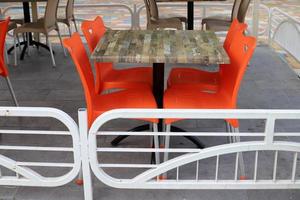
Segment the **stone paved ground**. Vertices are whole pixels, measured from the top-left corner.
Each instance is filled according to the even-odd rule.
[[[61,109],[69,114],[77,121],[77,109],[85,106],[82,90],[78,76],[70,59],[63,57],[60,48],[56,47],[56,57],[58,65],[56,69],[52,69],[48,53],[42,50],[39,54],[33,49],[31,58],[27,58],[17,67],[9,66],[13,85],[16,91],[16,94],[22,106],[48,106]],[[279,56],[266,46],[259,46],[246,74],[239,97],[239,108],[261,109],[300,109],[300,83],[297,77],[288,66]],[[144,199],[148,200],[155,199],[170,199],[175,200],[179,199],[222,200],[245,200],[243,199],[254,200],[260,199],[269,200],[296,200],[300,199],[300,194],[298,190],[246,191],[167,191],[125,190],[113,189],[96,181],[94,190],[96,199],[124,199],[137,200]],[[55,188],[11,187],[0,187],[0,199],[30,200],[82,199],[82,188],[71,183],[66,186]],[[184,128],[193,131],[206,129],[211,130],[222,129],[224,124],[220,123],[186,122],[179,124]],[[270,5],[278,5],[296,15],[299,2],[295,1],[264,1]],[[4,81],[0,78],[0,105],[11,105],[11,100]],[[29,139],[25,140],[21,137],[12,137],[4,136],[0,142],[2,144],[9,142],[20,144],[32,141]],[[112,17],[116,14],[104,10],[108,14],[106,20],[119,23],[125,27],[127,21]],[[1,127],[34,126],[33,124],[17,123],[7,123],[1,119],[0,124]],[[261,123],[255,122],[248,124],[243,124],[243,128],[253,131],[261,128]],[[299,130],[299,123],[292,124],[283,126],[283,129],[294,129]],[[23,154],[19,153],[11,153],[12,157],[27,158],[29,154]],[[174,140],[172,145],[190,145],[186,141]],[[208,139],[204,139],[207,145],[212,145],[219,141]],[[123,145],[136,144],[136,140],[132,138]],[[35,137],[35,141],[48,144],[44,137],[39,139]],[[49,129],[53,128],[52,124],[43,125]],[[128,123],[122,123],[123,127],[127,127]],[[123,3],[131,3],[131,1],[123,1]],[[182,10],[183,15],[186,11]],[[88,11],[82,11],[84,14]]]
[[[18,67],[9,66],[12,82],[21,106],[48,106],[58,108],[68,113],[77,122],[77,109],[85,105],[81,84],[73,64],[69,57],[64,57],[59,46],[55,47],[57,64],[57,69],[52,68],[48,52],[41,50],[40,54],[32,49],[32,55],[20,63]],[[300,109],[300,81],[292,71],[272,50],[265,46],[258,47],[245,76],[239,96],[239,108],[260,109]],[[94,185],[95,199],[105,200],[110,199],[138,200],[142,199],[149,200],[155,199],[176,200],[191,199],[204,200],[255,200],[259,199],[270,200],[298,200],[300,196],[299,190],[280,190],[226,191],[190,191],[182,190],[178,191],[160,190],[125,190],[113,189],[95,180]],[[0,199],[13,200],[50,200],[83,199],[82,188],[70,183],[63,187],[51,188],[21,187],[0,187]],[[0,144],[28,144],[61,145],[66,141],[59,138],[51,139],[47,137],[31,136],[13,136],[3,135]],[[180,127],[193,131],[201,131],[224,130],[223,122],[211,121],[207,122],[199,121],[186,121],[179,123]],[[53,122],[47,123],[34,119],[28,121],[10,121],[0,120],[0,127],[7,128],[25,127],[53,129],[57,127]],[[22,160],[27,160],[33,157],[38,160],[43,159],[49,155],[45,153],[41,155],[30,156],[32,152],[16,152],[0,151],[0,153]],[[13,105],[4,80],[0,78],[0,105]],[[261,120],[241,124],[242,130],[254,131],[261,130],[262,126]],[[280,129],[287,130],[299,131],[299,123],[282,123]],[[200,138],[208,146],[223,143],[227,139]],[[133,137],[124,142],[123,146],[144,144],[145,140],[141,143]],[[109,124],[111,128],[120,127],[125,128],[133,125],[132,123],[125,122]],[[172,140],[172,145],[180,145],[188,146],[192,144],[179,138]],[[262,176],[272,176],[272,171],[264,168]],[[115,156],[121,162],[128,162],[128,158],[119,155]],[[61,161],[70,160],[68,156],[56,155]],[[227,173],[232,167],[226,165],[221,170]],[[280,174],[289,174],[285,164]],[[288,163],[284,156],[279,162]],[[142,157],[135,157],[135,160],[146,160]],[[272,164],[271,160],[263,162],[265,164]],[[201,175],[205,175],[209,172],[205,169]],[[51,171],[42,171],[44,173],[51,175]],[[115,158],[109,155],[110,160]],[[103,141],[108,145],[108,140]],[[172,67],[168,65],[168,71]],[[300,172],[296,176],[300,178]]]

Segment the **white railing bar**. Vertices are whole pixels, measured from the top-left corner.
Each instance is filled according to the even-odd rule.
[[[225,136],[233,136],[252,137],[264,137],[265,135],[265,133],[255,133],[257,132],[250,133],[252,132],[246,133],[242,133],[244,132],[238,133],[218,132],[119,132],[111,131],[113,132],[103,131],[105,132],[99,131],[101,132],[97,132],[97,136],[117,136],[122,135],[141,136],[153,136],[157,135],[162,136]],[[286,135],[283,136],[290,136],[285,133],[284,134]]]
[[[152,168],[156,168],[159,166],[155,164],[99,164],[98,167],[103,168],[145,168],[147,169],[150,168],[148,169]]]
[[[277,181],[276,180],[277,172],[278,158],[278,151],[275,151],[274,161],[273,170],[273,182]]]
[[[196,178],[195,179],[196,181],[199,180],[199,160],[197,160],[196,163]]]
[[[272,26],[275,27],[273,26],[277,27],[283,20],[284,22],[284,19],[280,18],[277,20],[273,19],[272,22],[273,22]]]
[[[141,136],[153,136],[157,135],[162,136],[201,136],[205,137],[206,136],[225,136],[223,137],[230,136],[253,137],[266,137],[265,133],[253,132],[242,132],[238,133],[218,132],[126,132],[106,131],[100,131],[95,135],[100,136],[117,136],[122,135]],[[273,134],[275,135],[273,136],[278,137],[286,136],[293,137],[298,137],[300,134],[300,132],[278,132]]]
[[[238,169],[239,159],[239,155],[240,154],[236,153],[235,169],[235,173],[234,178],[237,182],[238,179]]]
[[[12,144],[0,145],[0,149],[10,151],[10,150],[17,151],[41,151],[41,153],[48,152],[72,152],[71,158],[73,163],[68,163],[56,161],[50,161],[52,162],[44,161],[39,162],[37,161],[16,161],[10,158],[0,154],[1,159],[1,164],[0,165],[10,170],[15,173],[15,176],[5,176],[0,178],[0,185],[32,186],[43,187],[52,187],[64,185],[72,181],[77,175],[80,169],[81,164],[80,151],[80,145],[78,127],[74,120],[69,115],[62,111],[54,108],[36,107],[0,107],[0,118],[7,118],[16,117],[23,118],[27,117],[32,118],[34,117],[39,118],[55,119],[55,120],[66,127],[61,130],[68,130],[63,132],[54,130],[53,131],[43,130],[0,130],[3,134],[35,134],[54,135],[67,134],[72,137],[70,147],[42,146],[42,144],[27,144],[19,146]],[[52,176],[44,177],[38,172],[27,166],[36,167],[60,167],[71,168],[59,176]],[[35,127],[31,127],[28,129],[34,129]],[[36,121],[37,125],[40,121]],[[39,126],[35,128],[41,129]]]
[[[115,109],[117,110],[112,110],[102,114],[101,117],[96,119],[92,127],[96,126],[100,122],[98,122],[100,118],[103,121],[109,121],[113,119],[124,119],[149,118],[164,118],[166,119],[171,117],[169,116],[175,116],[180,119],[250,119],[269,119],[271,115],[273,119],[300,119],[300,110],[272,110],[268,111],[264,110],[255,110],[251,109],[239,110],[229,110],[217,109],[213,110],[201,109],[144,109]],[[96,132],[92,131],[94,135],[98,130]]]
[[[259,152],[257,151],[255,152],[255,156],[254,171],[254,177],[253,179],[256,183],[257,179],[257,175],[258,161],[258,156]]]
[[[69,136],[71,135],[69,131],[52,131],[36,130],[0,130],[0,133],[3,134],[17,134],[34,135],[65,135]]]
[[[274,141],[274,136],[275,122],[275,118],[271,117],[269,117],[266,122],[265,127],[265,131],[266,135],[265,140],[266,144],[272,144]]]
[[[271,12],[274,13],[275,11],[278,12],[291,20],[299,24],[300,22],[300,20],[299,20],[285,12],[280,9],[276,7],[275,7],[271,9]]]
[[[216,167],[215,171],[216,169],[215,174],[215,181],[218,181],[219,167],[219,155],[217,155],[216,158]]]
[[[109,152],[126,153],[146,153],[159,152],[163,153],[165,152],[174,153],[198,153],[202,151],[201,149],[170,149],[172,148],[167,149],[163,149],[147,148],[115,148],[103,147],[101,148],[97,148],[97,152],[103,152],[101,153]]]
[[[12,146],[4,145],[0,145],[0,149],[3,150],[16,150],[33,151],[53,151],[58,152],[56,151],[67,152],[73,152],[74,150],[73,148],[65,147],[44,147],[28,146]]]
[[[179,181],[179,167],[176,167],[176,181]]]
[[[295,182],[296,173],[297,169],[298,153],[299,152],[295,152],[294,155],[293,163],[292,174],[292,179],[291,177],[292,182]]]
[[[18,161],[17,160],[16,165],[21,166],[30,166],[47,167],[60,167],[67,168],[74,167],[74,163],[58,163],[42,162],[21,162]]]

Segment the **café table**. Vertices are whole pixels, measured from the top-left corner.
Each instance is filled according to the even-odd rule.
[[[156,2],[167,2],[171,3],[176,2],[187,2],[187,12],[188,26],[188,30],[193,30],[194,28],[194,2],[211,1],[227,1],[225,0],[156,0]]]
[[[21,3],[23,4],[23,8],[24,22],[27,23],[31,22],[31,18],[30,9],[29,3],[31,3],[32,11],[32,17],[33,21],[37,20],[38,16],[37,2],[47,2],[47,0],[0,0],[0,4],[1,2],[10,3]],[[32,39],[32,35],[30,32],[29,37],[29,45],[33,46],[34,45],[38,47],[42,47],[50,51],[49,47],[46,45],[37,41],[35,41]],[[20,58],[23,60],[27,48],[27,41],[23,41],[20,45],[24,45]],[[10,53],[14,48],[15,47],[10,47],[12,48],[8,49],[8,53]]]
[[[172,30],[109,30],[104,35],[97,45],[90,58],[96,62],[128,63],[143,64],[152,64],[153,68],[153,93],[157,103],[158,108],[163,108],[164,82],[165,82],[164,78],[165,64],[185,64],[190,63],[207,65],[214,64],[225,64],[229,63],[229,58],[218,38],[214,32],[206,31],[184,30],[186,31]],[[204,147],[197,138],[187,137],[199,147]],[[111,144],[116,144],[126,137],[119,136],[121,137],[115,141],[119,141]],[[159,121],[159,131],[162,131],[162,120]]]

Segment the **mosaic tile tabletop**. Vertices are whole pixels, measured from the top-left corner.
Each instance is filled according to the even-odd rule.
[[[158,2],[183,2],[192,1],[196,2],[207,1],[227,1],[225,0],[155,0]]]
[[[214,32],[204,31],[187,31],[165,30],[159,30],[155,31],[147,30],[140,30],[136,31],[128,30],[112,30],[106,32],[102,39],[99,42],[91,57],[94,60],[101,62],[128,63],[187,63],[210,64],[222,64],[229,63],[229,59],[222,45]]]

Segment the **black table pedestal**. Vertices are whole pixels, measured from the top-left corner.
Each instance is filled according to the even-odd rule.
[[[153,63],[153,94],[155,98],[157,103],[157,107],[160,109],[163,109],[163,105],[164,87],[164,68],[165,64],[163,63]],[[197,137],[188,136],[184,136],[193,143],[199,148],[204,148],[204,146],[201,142]],[[142,125],[129,130],[134,132],[138,131],[142,131],[149,130],[151,126],[147,125]],[[122,136],[124,135],[116,137],[112,142],[111,141],[112,146],[116,146],[123,140],[129,136]],[[163,131],[163,120],[159,119],[158,127],[158,131],[161,132]],[[184,130],[177,127],[171,126],[171,131],[176,132],[185,132]]]
[[[187,12],[188,26],[188,30],[193,30],[194,28],[194,2],[192,1],[188,1],[187,4]]]

